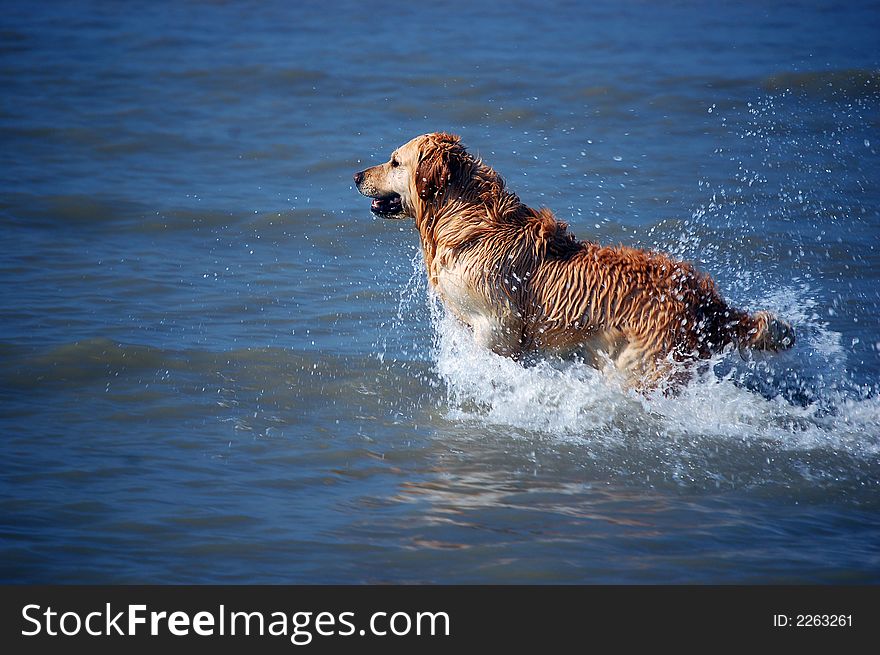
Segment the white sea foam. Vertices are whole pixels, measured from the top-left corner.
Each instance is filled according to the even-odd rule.
[[[581,362],[542,360],[527,367],[478,346],[467,328],[446,312],[435,299],[430,299],[435,337],[433,354],[436,371],[446,387],[449,418],[543,433],[561,440],[619,445],[635,437],[644,443],[658,440],[666,444],[680,439],[707,438],[743,443],[758,442],[781,451],[827,449],[869,459],[880,454],[880,399],[874,394],[855,391],[846,378],[845,354],[837,334],[809,321],[810,303],[797,299],[796,293],[776,292],[775,298],[765,298],[767,305],[794,318],[802,333],[795,351],[774,356],[756,356],[745,361],[735,352],[719,355],[704,366],[685,387],[674,394],[652,393],[645,395],[623,389],[614,379]]]

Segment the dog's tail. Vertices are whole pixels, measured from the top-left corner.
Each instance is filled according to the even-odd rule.
[[[777,352],[791,348],[795,342],[795,330],[791,324],[767,311],[759,311],[753,314],[742,313],[732,327],[733,333],[733,340],[741,351],[748,349]]]

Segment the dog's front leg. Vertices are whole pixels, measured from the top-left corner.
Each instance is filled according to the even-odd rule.
[[[478,344],[491,350],[499,355],[518,360],[522,352],[521,329],[509,324],[491,320],[480,316],[472,325],[474,337]]]

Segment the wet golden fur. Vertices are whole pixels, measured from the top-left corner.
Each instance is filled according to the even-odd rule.
[[[413,217],[419,233],[429,281],[451,311],[473,329],[476,340],[498,353],[517,358],[529,352],[577,354],[598,368],[611,367],[623,374],[625,385],[641,388],[654,386],[676,369],[673,363],[705,358],[727,345],[777,351],[795,343],[792,327],[765,311],[751,315],[726,304],[711,278],[689,265],[658,253],[621,246],[610,247],[577,240],[548,209],[535,210],[523,204],[494,170],[467,152],[457,136],[441,133],[419,136],[395,151],[390,161],[354,175],[359,191],[374,199],[374,210],[392,218]]]

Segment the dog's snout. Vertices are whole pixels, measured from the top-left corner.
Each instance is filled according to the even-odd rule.
[[[355,184],[359,186],[363,181],[365,176],[365,172],[363,171],[359,171],[354,174],[353,177]]]

